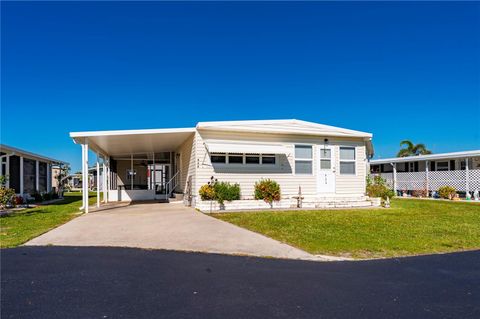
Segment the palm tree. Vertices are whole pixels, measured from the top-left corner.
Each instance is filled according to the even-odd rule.
[[[405,145],[406,146],[405,148],[401,148],[399,152],[397,153],[397,157],[417,156],[420,155],[432,154],[432,152],[426,148],[425,144],[414,144],[410,141],[408,140],[404,140],[399,143],[401,147]]]

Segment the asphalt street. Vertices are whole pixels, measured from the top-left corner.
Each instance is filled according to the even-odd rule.
[[[91,247],[22,247],[1,250],[1,318],[269,318],[480,318],[480,251],[384,260],[345,262],[314,262],[154,250]]]

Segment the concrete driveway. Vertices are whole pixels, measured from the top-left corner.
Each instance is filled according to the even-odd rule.
[[[89,246],[106,246],[129,247],[152,249],[160,249],[246,255],[309,260],[328,260],[328,258],[316,256],[264,236],[216,219],[198,212],[181,204],[165,203],[146,203],[129,205],[101,211],[94,212],[81,216],[26,243],[26,245]]]

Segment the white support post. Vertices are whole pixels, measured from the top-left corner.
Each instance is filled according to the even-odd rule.
[[[466,181],[466,192],[469,192],[469,171],[468,158],[466,158],[465,161],[465,165]]]
[[[37,192],[41,191],[40,190],[39,187],[39,162],[40,161],[36,160],[35,178],[35,187]]]
[[[391,163],[391,164],[393,167],[393,185],[395,196],[397,196],[397,174],[396,163]]]
[[[97,192],[96,190],[97,196],[97,200],[96,198],[97,203],[96,204],[97,208],[100,207],[100,169],[99,159],[99,155],[97,152],[96,157],[96,174],[97,172],[96,179],[96,186]]]
[[[130,185],[131,183],[130,187],[131,185],[131,190],[133,190],[133,180],[134,176],[133,169],[133,154],[131,154],[131,164],[130,179],[131,181]]]
[[[60,178],[57,177],[57,187],[56,191],[59,196],[59,197],[63,198],[63,195],[64,187],[61,186],[63,183],[62,179],[67,177],[65,176],[63,176],[63,167],[61,163],[59,165],[59,174]],[[66,179],[67,184],[68,183],[68,179]]]
[[[88,173],[88,143],[86,139],[83,145],[82,143],[82,189],[83,201],[83,205],[81,209],[83,209],[85,213],[88,213],[89,207],[88,197],[89,193],[89,189],[88,184],[89,186]]]
[[[425,161],[425,165],[426,179],[426,183],[427,197],[429,197],[429,184],[430,186],[429,179],[429,161],[427,161],[429,160]]]
[[[103,203],[107,203],[107,194],[108,190],[107,185],[107,176],[106,161],[105,163],[106,159],[107,158],[103,157],[102,164],[102,181],[103,199]]]
[[[107,172],[106,176],[107,188],[107,196],[106,201],[108,204],[109,194],[109,193],[113,186],[112,181],[111,171],[110,164],[110,156],[107,161]]]
[[[154,197],[156,194],[156,170],[155,157],[155,153],[153,153],[153,174],[150,175],[153,175],[153,183]]]
[[[21,155],[20,160],[20,188],[19,192],[20,196],[24,197],[24,159]]]
[[[51,180],[52,179],[51,175],[52,165],[51,163],[47,163],[47,173],[46,171],[47,177],[47,183],[46,188],[48,193],[50,193],[52,189],[51,188],[52,183]]]
[[[6,178],[6,188],[10,188],[10,155],[7,155],[6,158],[6,172],[3,172],[3,174]]]

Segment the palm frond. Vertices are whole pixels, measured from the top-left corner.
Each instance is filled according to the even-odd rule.
[[[403,140],[400,142],[400,146],[406,145],[408,149],[413,149],[414,145],[410,140]]]
[[[416,144],[413,149],[414,154],[417,155],[422,155],[431,154],[431,151],[426,148],[425,144],[419,143],[421,144]]]
[[[405,157],[410,156],[412,155],[409,149],[403,148],[405,149],[402,149],[397,153],[397,157]]]

